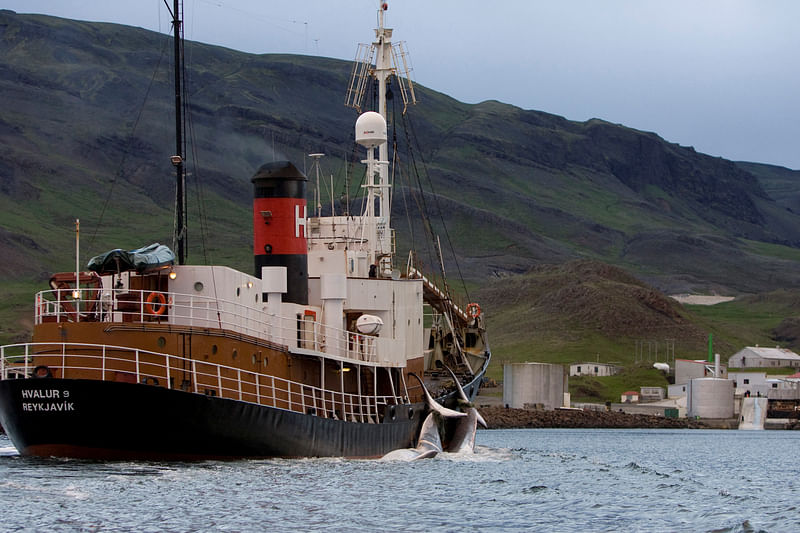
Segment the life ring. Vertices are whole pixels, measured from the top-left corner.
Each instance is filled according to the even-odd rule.
[[[39,365],[34,368],[32,375],[33,378],[52,378],[53,376],[51,371],[48,366],[44,365]]]
[[[150,314],[158,316],[162,315],[165,313],[167,306],[167,301],[163,293],[159,292],[151,292],[148,296],[146,300],[145,310]]]
[[[469,303],[466,308],[468,316],[473,319],[479,317],[481,314],[481,310],[480,306],[476,303]]]

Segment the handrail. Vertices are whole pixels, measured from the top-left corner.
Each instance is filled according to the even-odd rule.
[[[87,313],[65,310],[63,303],[74,302],[71,291],[63,289],[42,291],[36,294],[35,325],[47,322],[102,322],[159,323],[225,329],[267,340],[283,346],[313,350],[348,359],[359,361],[389,363],[379,352],[379,346],[374,337],[325,325],[309,317],[284,317],[267,313],[264,309],[236,301],[198,295],[158,291],[109,289],[102,291],[96,300],[81,300],[83,305],[75,305],[75,309],[87,308],[93,310]],[[154,293],[162,295],[166,304],[162,306],[158,301],[148,304],[148,297]]]
[[[174,389],[174,382],[190,378],[192,392],[236,400],[284,410],[307,413],[312,409],[319,416],[362,422],[378,422],[382,407],[403,403],[401,397],[351,393],[319,387],[225,365],[191,359],[169,354],[125,347],[99,344],[42,342],[0,346],[0,376],[3,380],[15,377],[31,378],[31,361],[33,357],[43,358],[55,378],[75,377],[105,381],[122,381]],[[24,358],[22,364],[11,360],[20,357]]]

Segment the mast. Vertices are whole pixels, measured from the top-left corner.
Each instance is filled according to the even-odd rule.
[[[371,45],[359,44],[349,86],[345,99],[345,105],[355,108],[359,113],[363,113],[362,105],[369,78],[374,79],[377,88],[378,98],[376,113],[382,117],[384,130],[388,121],[387,98],[389,81],[395,77],[404,106],[403,114],[408,104],[416,102],[405,52],[401,43],[393,44],[391,40],[393,30],[385,27],[384,20],[388,5],[385,0],[379,0],[377,28],[375,28],[375,38]],[[391,276],[393,247],[392,231],[390,223],[391,205],[391,191],[388,144],[384,141],[378,148],[377,160],[372,156],[362,162],[368,164],[367,177],[363,186],[366,190],[366,206],[363,214],[365,230],[368,234],[368,249],[370,264],[377,268],[381,276]],[[400,76],[405,73],[405,79]]]
[[[375,243],[376,253],[380,258],[381,265],[379,265],[381,271],[391,270],[391,234],[390,213],[391,209],[388,156],[388,142],[383,142],[378,148],[378,159],[377,164],[378,184],[376,193],[378,210],[377,215],[382,219],[379,224],[381,227],[377,228],[377,239]],[[378,84],[378,112],[388,124],[386,97],[388,79],[394,72],[392,57],[392,47],[391,38],[393,29],[384,28],[384,15],[389,5],[384,1],[380,1],[378,12],[378,27],[375,31],[376,39],[373,45],[376,51],[376,62],[374,76]]]
[[[183,84],[183,54],[182,21],[181,17],[182,9],[182,0],[174,0],[171,12],[174,38],[174,73],[175,107],[176,151],[170,160],[176,169],[176,196],[175,229],[174,240],[177,246],[177,261],[179,265],[185,263],[186,253],[186,212],[184,159],[185,161],[183,134],[182,98]]]

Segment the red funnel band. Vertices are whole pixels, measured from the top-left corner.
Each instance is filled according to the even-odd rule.
[[[307,221],[306,200],[294,198],[255,198],[254,203],[253,217],[254,239],[254,255],[307,255],[306,235]]]

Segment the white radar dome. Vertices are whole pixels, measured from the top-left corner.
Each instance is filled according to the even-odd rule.
[[[355,127],[355,141],[366,148],[372,148],[381,145],[387,141],[387,128],[385,119],[378,113],[373,111],[362,113],[358,118]]]

